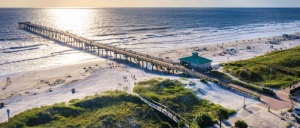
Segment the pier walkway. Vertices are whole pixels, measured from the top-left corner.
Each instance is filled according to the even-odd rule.
[[[104,52],[106,57],[110,54],[111,56],[113,52],[113,54],[116,58],[120,57],[120,59],[124,59],[127,61],[136,62],[139,67],[147,68],[150,64],[152,68],[149,70],[153,70],[155,66],[156,69],[161,68],[166,71],[174,73],[176,71],[182,72],[187,75],[197,77],[204,78],[211,81],[217,81],[221,85],[245,94],[255,98],[260,99],[260,96],[254,95],[253,91],[243,87],[230,83],[225,82],[220,79],[208,77],[208,76],[198,72],[195,72],[182,66],[177,65],[170,60],[165,59],[137,52],[123,48],[119,48],[105,44],[100,43],[68,32],[56,29],[35,24],[28,22],[19,22],[18,25],[19,28],[27,30],[36,33],[54,40],[57,40],[62,42],[73,47],[81,48],[85,51],[89,51],[94,52],[100,56],[104,56]]]

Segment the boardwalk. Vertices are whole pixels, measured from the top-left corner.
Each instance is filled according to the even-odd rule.
[[[157,70],[158,67],[173,73],[176,71],[182,72],[188,75],[197,77],[204,78],[211,81],[218,81],[219,84],[247,95],[252,96],[254,92],[246,88],[241,87],[233,84],[230,84],[221,80],[211,78],[206,75],[196,72],[179,65],[174,64],[171,60],[167,60],[162,58],[156,57],[149,55],[132,51],[133,50],[128,50],[124,48],[118,48],[114,46],[110,46],[106,44],[102,44],[74,34],[68,32],[35,24],[28,22],[19,22],[18,27],[44,36],[54,40],[58,40],[71,46],[81,48],[86,51],[91,51],[96,53],[100,56],[104,56],[104,52],[107,57],[109,53],[111,56],[113,51],[115,58],[119,57],[125,59],[127,63],[129,61],[133,62],[135,61],[139,67],[148,67],[150,64],[152,68],[151,71],[155,66]],[[258,99],[260,97],[254,97]]]

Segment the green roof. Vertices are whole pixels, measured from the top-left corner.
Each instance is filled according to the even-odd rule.
[[[193,56],[192,56],[181,58],[179,60],[191,63],[199,64],[203,64],[208,63],[213,61],[199,56],[198,55],[197,53],[193,53]]]

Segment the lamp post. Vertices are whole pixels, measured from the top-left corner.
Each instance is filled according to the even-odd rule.
[[[271,76],[272,68],[270,68],[270,83],[269,88],[272,88],[270,87],[271,85]],[[273,89],[272,90],[273,92]]]

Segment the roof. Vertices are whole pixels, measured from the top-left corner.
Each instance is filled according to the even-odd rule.
[[[191,63],[199,64],[203,64],[208,63],[213,61],[211,60],[209,60],[209,59],[198,56],[198,54],[194,53],[193,52],[193,56],[192,56],[181,58],[179,60]]]

